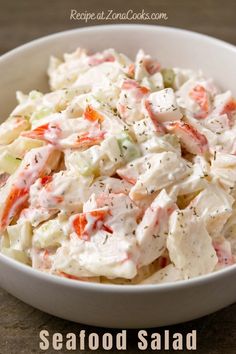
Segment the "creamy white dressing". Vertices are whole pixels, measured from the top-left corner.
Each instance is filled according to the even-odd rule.
[[[158,60],[140,50],[134,61],[112,49],[93,54],[79,48],[73,53],[64,55],[63,59],[51,58],[48,73],[51,92],[45,94],[32,90],[28,95],[17,92],[18,104],[9,117],[0,127],[0,172],[15,171],[5,180],[0,188],[0,231],[3,235],[2,247],[12,254],[15,248],[21,252],[23,262],[32,262],[32,267],[61,276],[88,281],[125,283],[159,283],[189,278],[208,273],[236,262],[236,192],[236,102],[230,91],[221,92],[212,81],[201,73],[186,69],[162,67]],[[27,237],[22,236],[22,230],[27,230]],[[16,239],[17,229],[21,236]]]

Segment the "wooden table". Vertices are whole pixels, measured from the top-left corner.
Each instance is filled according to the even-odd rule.
[[[143,7],[146,12],[167,12],[168,21],[144,22],[155,24],[173,26],[189,29],[217,37],[232,43],[236,45],[236,24],[235,20],[236,4],[234,0],[225,1],[221,0],[194,1],[186,0],[148,0],[144,2],[133,0],[120,0],[118,5],[112,5],[110,1],[104,0],[97,1],[93,0],[83,2],[70,0],[64,1],[53,0],[47,1],[37,1],[23,0],[19,1],[9,0],[0,0],[0,50],[1,54],[32,39],[51,33],[68,29],[101,23],[96,21],[86,23],[69,21],[70,9],[95,12],[99,5],[98,11],[112,9],[117,12],[124,12],[131,8],[138,13]],[[41,329],[47,329],[51,332],[77,332],[82,329],[86,329],[90,332],[104,333],[105,330],[92,328],[62,320],[38,311],[14,298],[3,290],[0,290],[0,354],[39,353],[38,334]],[[175,326],[168,327],[171,332],[179,332],[184,333],[196,328],[198,332],[198,348],[197,353],[208,354],[236,354],[236,304],[223,310],[195,321]],[[129,342],[127,353],[137,353],[136,331],[131,329],[128,333]],[[46,353],[56,353],[50,350]],[[152,349],[147,351],[149,353],[153,353]],[[111,331],[116,334],[116,329]],[[104,23],[112,23],[111,20]]]

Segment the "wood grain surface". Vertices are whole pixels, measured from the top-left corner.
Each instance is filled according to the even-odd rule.
[[[132,21],[136,23],[141,22],[185,28],[217,37],[236,45],[236,23],[235,19],[236,9],[236,0],[230,0],[145,0],[134,0],[114,2],[103,0],[98,1],[92,0],[81,1],[63,0],[36,1],[28,0],[0,0],[0,55],[30,40],[55,32],[83,26],[118,22],[116,21],[89,21],[88,23],[76,21],[70,21],[70,9],[76,9],[81,12],[86,10],[90,12],[112,9],[117,12],[124,12],[131,9],[137,12],[143,9],[147,12],[167,12],[168,21]],[[50,333],[57,332],[77,332],[83,328],[90,332],[104,333],[106,330],[81,325],[62,320],[41,312],[25,304],[8,294],[4,290],[0,290],[0,354],[40,353],[38,336],[41,329],[48,329]],[[169,327],[170,331],[185,333],[194,329],[198,330],[198,346],[197,353],[208,354],[236,354],[236,304],[218,312],[200,319],[183,324]],[[137,348],[137,330],[128,330],[128,353],[135,353],[139,352]],[[56,353],[52,349],[46,353]],[[115,334],[117,330],[108,330]],[[145,353],[154,353],[151,349]],[[104,351],[96,351],[101,354]],[[155,331],[150,329],[150,333]],[[83,353],[91,352],[87,350]],[[115,350],[110,352],[115,354]],[[63,353],[67,351],[59,351]]]

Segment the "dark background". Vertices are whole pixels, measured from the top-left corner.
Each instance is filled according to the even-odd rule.
[[[102,0],[98,1],[92,0],[75,1],[71,0],[41,0],[35,1],[31,0],[0,0],[0,54],[31,40],[54,32],[91,25],[103,24],[99,21],[89,21],[88,23],[69,20],[71,8],[81,11],[95,12],[112,9],[116,12],[125,12],[129,9],[139,12],[143,9],[147,12],[167,12],[168,20],[141,22],[183,28],[207,34],[227,41],[236,44],[236,0],[150,0],[142,1],[126,0],[114,1]],[[103,330],[76,324],[56,318],[41,312],[21,302],[0,289],[0,354],[39,353],[38,338],[40,329],[48,329],[51,333],[56,332],[77,332],[82,329],[92,332],[104,333],[108,331],[115,334],[117,330]],[[225,309],[201,319],[175,326],[168,327],[172,333],[177,332],[185,333],[194,329],[198,331],[198,354],[236,354],[236,304]],[[137,348],[137,330],[129,330],[128,335],[128,353],[142,353]],[[144,353],[154,353],[151,349]],[[107,21],[105,23],[116,23],[113,21]],[[127,23],[127,21],[119,21],[119,23]],[[56,353],[50,350],[46,353]],[[141,21],[133,21],[137,24]],[[161,332],[165,329],[157,329]],[[150,330],[150,334],[156,330]],[[115,349],[109,353],[115,353]]]

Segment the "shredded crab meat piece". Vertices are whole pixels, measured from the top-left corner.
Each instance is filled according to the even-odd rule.
[[[200,155],[206,153],[208,150],[208,142],[206,137],[189,124],[184,122],[175,122],[173,123],[169,123],[166,125],[166,129],[170,132],[176,134],[184,148],[190,153]]]
[[[26,154],[18,170],[11,177],[10,183],[7,183],[0,192],[2,194],[3,206],[0,213],[0,229],[3,230],[9,225],[12,220],[23,208],[28,199],[30,186],[34,183],[36,179],[48,171],[50,173],[53,168],[57,165],[59,157],[59,153],[51,146],[49,145],[41,148],[34,149]]]

